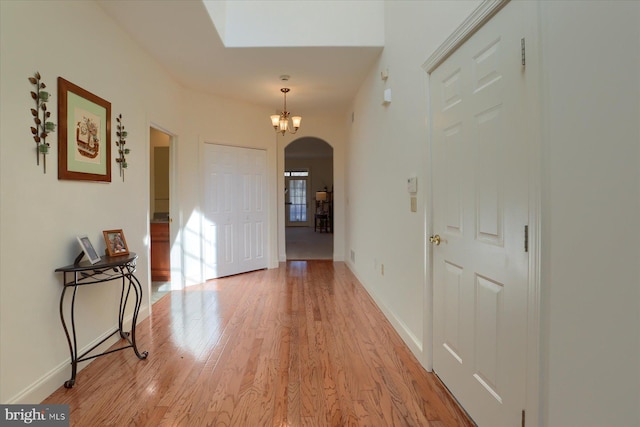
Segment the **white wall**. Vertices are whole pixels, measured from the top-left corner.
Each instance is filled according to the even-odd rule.
[[[375,299],[411,349],[426,366],[430,363],[427,359],[430,336],[424,322],[426,317],[425,298],[425,226],[428,207],[425,203],[426,189],[429,185],[429,173],[427,169],[427,77],[420,66],[430,55],[478,5],[480,1],[432,1],[424,2],[402,1],[387,1],[385,5],[385,48],[379,60],[361,86],[353,106],[354,121],[351,125],[351,111],[346,119],[350,127],[350,135],[347,157],[347,180],[346,257],[350,267]],[[414,213],[410,211],[410,196],[406,188],[406,180],[411,176],[418,176],[418,210]],[[383,89],[392,89],[392,102],[388,105],[382,105]],[[381,70],[388,70],[390,78],[385,82],[380,77]],[[350,260],[350,251],[355,252],[355,262]]]
[[[562,2],[541,2],[542,20],[542,68],[544,88],[542,165],[543,187],[542,272],[543,368],[542,387],[543,423],[547,426],[614,426],[627,427],[640,425],[640,60],[640,2]]]
[[[58,314],[58,305],[62,287],[62,276],[53,270],[72,263],[79,250],[75,237],[86,232],[100,254],[105,248],[101,230],[123,228],[130,250],[139,253],[138,276],[145,290],[142,317],[148,312],[148,214],[149,169],[148,160],[149,116],[179,132],[181,95],[179,87],[92,2],[64,1],[21,2],[1,1],[0,6],[0,97],[2,101],[0,139],[0,402],[37,402],[59,387],[70,375],[68,347]],[[57,179],[57,132],[50,137],[51,153],[47,159],[47,173],[35,165],[35,144],[30,134],[32,101],[29,92],[33,89],[27,78],[39,71],[53,97],[48,106],[53,118],[57,117],[57,76],[63,77],[112,103],[112,139],[115,139],[115,116],[121,113],[128,133],[127,146],[131,151],[127,158],[129,164],[124,183],[119,175],[114,144],[112,147],[112,182],[108,184],[82,181],[61,181]],[[118,284],[88,287],[79,290],[77,305],[78,336],[80,345],[85,345],[117,325]]]
[[[540,2],[541,65],[543,94],[541,144],[542,214],[540,282],[542,303],[541,314],[540,426],[640,426],[640,193],[640,2],[568,2]],[[410,2],[388,1],[385,14],[386,42],[382,56],[361,87],[353,104],[354,117],[347,152],[347,259],[352,249],[356,260],[347,262],[424,365],[428,367],[429,324],[430,314],[425,308],[423,261],[430,256],[423,246],[430,210],[425,204],[425,184],[429,186],[426,116],[426,79],[416,68],[480,2]],[[405,188],[406,177],[415,173],[418,177],[418,214],[409,213],[409,197]],[[392,89],[392,102],[387,107],[381,105],[383,89]],[[390,78],[384,83],[378,74],[388,68]]]

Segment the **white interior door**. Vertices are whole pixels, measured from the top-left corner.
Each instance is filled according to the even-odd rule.
[[[266,151],[209,144],[204,144],[204,221],[203,225],[204,269],[205,279],[221,277],[267,267],[266,250],[266,212],[265,205],[266,183]]]
[[[432,149],[433,197],[433,232],[441,237],[441,243],[432,245],[434,297],[434,370],[478,425],[493,427],[520,425],[525,406],[528,260],[525,248],[525,227],[528,223],[528,163],[524,106],[527,101],[524,89],[525,74],[521,61],[521,34],[523,17],[519,6],[512,2],[501,10],[431,74],[430,87],[433,117]]]

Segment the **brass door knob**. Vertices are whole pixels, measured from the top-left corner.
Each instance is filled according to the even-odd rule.
[[[440,236],[436,234],[436,235],[430,237],[429,240],[430,242],[435,244],[436,245],[440,245],[441,241],[441,240]]]

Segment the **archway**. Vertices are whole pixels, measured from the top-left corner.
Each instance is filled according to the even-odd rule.
[[[315,137],[303,137],[292,142],[285,149],[285,165],[284,169],[285,179],[285,235],[287,260],[302,259],[333,259],[333,147],[323,140]]]

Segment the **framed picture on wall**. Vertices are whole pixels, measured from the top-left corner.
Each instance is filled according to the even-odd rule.
[[[115,256],[128,255],[129,253],[125,238],[123,231],[121,229],[117,230],[107,230],[103,231],[103,234],[106,245],[108,256]]]
[[[95,181],[102,182],[111,182],[111,103],[58,76],[58,179]]]

